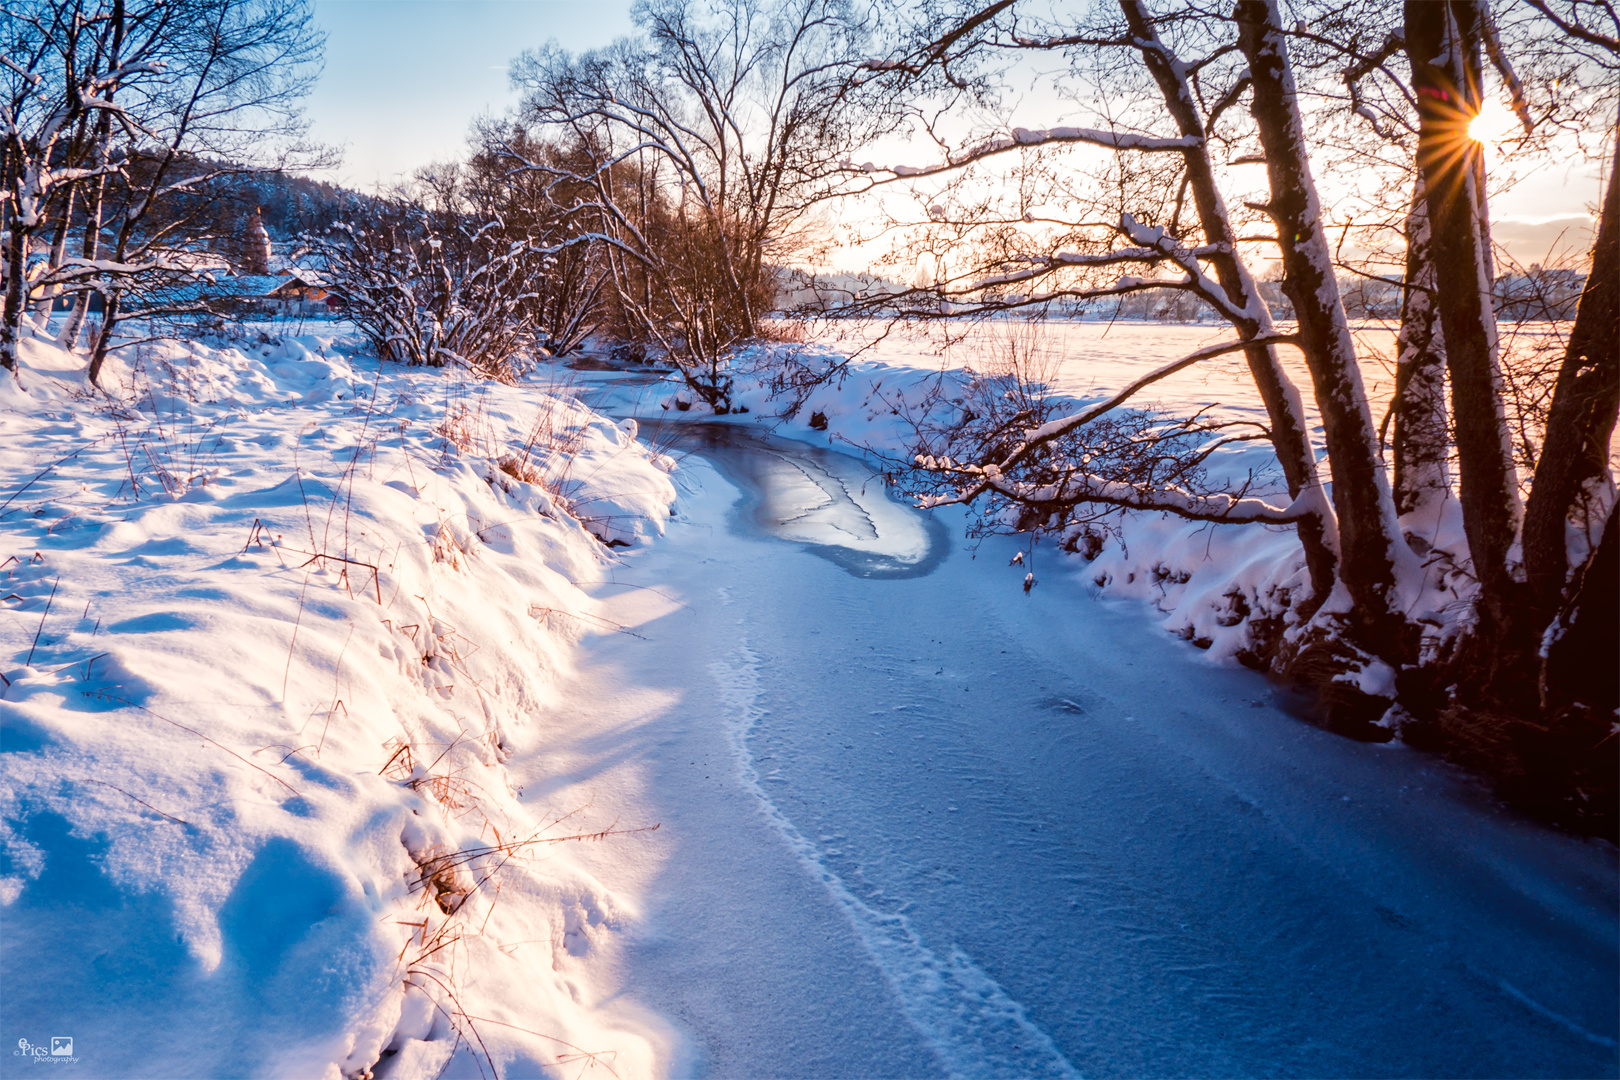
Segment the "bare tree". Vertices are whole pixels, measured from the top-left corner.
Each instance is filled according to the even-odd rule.
[[[474,151],[467,164],[466,196],[474,214],[488,221],[497,221],[500,234],[544,249],[541,271],[530,281],[539,347],[558,357],[574,351],[601,326],[607,313],[606,297],[610,285],[606,256],[600,244],[586,234],[586,222],[570,208],[590,196],[589,190],[554,183],[547,175],[524,166],[527,161],[545,161],[560,168],[584,166],[583,155],[536,139],[516,122],[482,123],[474,131]]]
[[[871,301],[922,319],[1043,306],[1058,298],[1092,299],[1150,291],[1191,292],[1235,327],[1238,341],[1198,353],[1145,377],[1106,403],[1026,431],[1009,452],[946,466],[961,478],[956,498],[967,501],[987,492],[1017,498],[1019,489],[1005,479],[1031,453],[1077,431],[1176,370],[1231,351],[1244,351],[1271,421],[1269,434],[1293,497],[1292,505],[1259,507],[1247,492],[1189,502],[1184,491],[1137,488],[1126,501],[1110,486],[1105,501],[1212,519],[1298,521],[1310,566],[1314,597],[1300,606],[1307,617],[1341,581],[1356,602],[1338,618],[1367,649],[1398,660],[1412,645],[1393,595],[1398,564],[1407,559],[1332,269],[1314,190],[1277,12],[1263,5],[1240,9],[1238,19],[1154,15],[1141,3],[1123,0],[1120,18],[1070,29],[1014,22],[997,37],[990,27],[1007,4],[977,10],[959,24],[975,28],[945,44],[942,37],[880,65],[906,74],[952,65],[953,50],[972,37],[984,49],[1068,51],[1077,67],[1106,86],[1144,74],[1151,89],[1122,109],[1116,96],[1097,126],[1013,130],[950,148],[940,165],[861,167],[874,187],[958,175],[991,159],[1089,146],[1112,151],[1108,172],[1067,184],[1068,213],[1054,212],[1051,189],[1038,215],[1028,202],[987,213],[983,204],[935,202],[922,225],[933,244],[950,241],[956,269],[904,293]],[[1222,190],[1226,163],[1243,154],[1263,154],[1271,173],[1270,199],[1254,208],[1273,218],[1267,238],[1284,253],[1285,289],[1300,317],[1298,334],[1280,334],[1238,246],[1254,217],[1235,217]],[[1331,507],[1318,478],[1301,399],[1275,355],[1277,346],[1299,347],[1306,356],[1327,435],[1334,482]],[[1071,483],[1063,494],[1073,502],[1097,498],[1099,492]],[[1252,126],[1241,126],[1233,109],[1251,97]],[[1058,493],[1038,484],[1027,492],[1049,499]]]
[[[530,358],[535,341],[534,283],[544,277],[547,252],[534,243],[505,235],[498,220],[483,220],[463,210],[454,180],[441,171],[418,183],[430,192],[398,192],[391,198],[374,200],[361,212],[306,241],[322,268],[323,282],[344,300],[347,313],[380,359],[416,365],[465,367],[489,377],[512,378]]]
[[[4,51],[0,53],[0,81],[5,86],[0,115],[4,138],[0,161],[4,291],[0,307],[0,366],[16,371],[18,343],[34,285],[49,296],[57,283],[30,263],[35,238],[56,225],[57,239],[51,248],[52,266],[61,263],[76,186],[94,182],[98,189],[106,176],[120,168],[101,148],[114,117],[132,123],[115,99],[120,84],[155,78],[161,70],[161,58],[154,37],[135,44],[126,41],[127,20],[122,4],[109,5],[81,1],[69,4],[7,2],[4,8]],[[156,30],[166,29],[166,20],[159,18]]]
[[[1311,562],[1318,599],[1337,587],[1354,600],[1306,623],[1400,666],[1415,737],[1460,753],[1509,783],[1534,774],[1543,806],[1614,825],[1612,812],[1569,809],[1570,790],[1614,792],[1613,679],[1591,680],[1576,656],[1611,667],[1615,629],[1613,481],[1609,451],[1620,398],[1614,327],[1620,305],[1619,213],[1612,181],[1574,331],[1551,391],[1543,446],[1512,438],[1504,401],[1484,160],[1469,132],[1493,71],[1525,130],[1517,144],[1530,162],[1564,136],[1585,140],[1598,124],[1611,140],[1619,25],[1594,28],[1601,6],[1541,3],[1506,25],[1473,0],[1408,4],[1402,26],[1380,4],[1296,4],[1288,21],[1274,0],[1240,0],[1231,12],[1184,8],[1156,15],[1134,0],[1119,0],[1120,17],[1082,16],[1058,26],[1005,2],[939,12],[913,45],[866,65],[918,99],[917,124],[945,150],[943,162],[851,168],[858,190],[911,190],[920,209],[910,217],[891,211],[884,227],[910,237],[895,260],[924,259],[931,269],[906,289],[856,298],[852,310],[943,320],[1155,292],[1191,294],[1232,324],[1238,337],[1147,374],[1105,401],[1065,415],[975,406],[919,446],[919,485],[932,504],[990,498],[1022,509],[1000,520],[1044,526],[1089,504],[1160,510],[1199,520],[1321,523],[1322,546],[1335,557]],[[1131,404],[1168,374],[1236,349],[1247,349],[1280,463],[1295,462],[1288,507],[1213,486],[1201,468],[1214,449],[1249,434]],[[1034,129],[1008,126],[949,141],[936,113],[975,93],[995,57],[1066,52],[1090,124]],[[1454,432],[1466,549],[1448,553],[1477,576],[1476,614],[1422,649],[1403,607],[1417,570],[1399,515],[1429,514],[1453,495],[1448,457]],[[1371,418],[1338,271],[1401,292],[1393,487]],[[1306,498],[1297,477],[1312,466],[1297,401],[1272,384],[1260,346],[1301,350],[1324,431],[1335,515]],[[1276,251],[1295,332],[1279,333],[1239,249],[1246,242]],[[1331,168],[1355,171],[1336,219],[1320,204],[1311,175],[1318,152]],[[1233,168],[1264,164],[1265,195],[1227,199]],[[1515,452],[1535,466],[1522,529]],[[1287,667],[1290,647],[1281,641],[1272,662]],[[1329,649],[1330,669],[1356,662]]]
[[[849,57],[862,55],[866,28],[856,8],[839,0],[800,0],[772,5],[755,0],[644,0],[634,11],[647,36],[575,57],[554,46],[525,54],[514,67],[514,79],[526,93],[519,120],[583,156],[579,161],[530,157],[515,145],[504,148],[523,168],[539,173],[568,196],[565,206],[603,250],[622,333],[645,340],[679,367],[693,391],[721,413],[730,409],[730,359],[774,306],[780,268],[815,229],[815,209],[838,185],[840,149],[881,128],[884,111],[843,108],[850,92]]]
[[[314,28],[308,0],[74,0],[68,5],[7,0],[8,28],[15,36],[7,70],[12,90],[6,160],[6,214],[21,226],[11,233],[4,326],[0,328],[0,353],[14,346],[26,305],[48,293],[78,293],[78,307],[64,331],[65,343],[75,344],[90,291],[103,297],[102,327],[94,342],[88,375],[97,381],[120,321],[191,306],[178,286],[198,276],[195,250],[209,245],[220,183],[255,171],[326,160],[319,152],[298,143],[303,127],[298,105],[317,75],[323,38]],[[34,236],[53,228],[58,239],[41,265],[29,274],[27,252]],[[77,228],[82,239],[74,254],[68,236]]]

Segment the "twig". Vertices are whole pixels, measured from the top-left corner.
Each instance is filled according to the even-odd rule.
[[[202,739],[206,742],[224,751],[255,770],[260,772],[285,788],[295,796],[302,798],[301,793],[275,775],[203,733],[127,699],[114,695],[102,693],[93,694],[104,699],[115,701],[143,712]]]
[[[316,756],[319,757],[324,747],[324,739],[330,724],[331,719],[337,708],[341,706],[347,717],[348,713],[347,708],[338,696],[341,667],[348,647],[352,639],[355,628],[351,621],[348,635],[338,657],[334,672],[334,701],[328,712],[316,750]]]
[[[468,1021],[475,1021],[511,1028],[534,1036],[552,1041],[575,1051],[593,1063],[599,1063],[617,1078],[617,1072],[605,1062],[599,1062],[601,1054],[584,1050],[584,1049],[559,1038],[512,1024],[483,1017],[478,1017],[464,1014]],[[616,1053],[615,1050],[607,1053]]]
[[[58,575],[44,610],[24,666],[31,666],[32,659],[59,585],[61,575]]]
[[[300,595],[299,607],[292,636],[289,645],[289,651],[284,672],[284,679],[281,694],[282,700],[285,704],[287,683],[290,676],[290,667],[297,638],[300,627],[309,577],[306,573]]]
[[[189,828],[197,828],[190,823],[159,810],[155,807],[129,792],[113,784],[92,778],[87,778],[88,782],[100,784],[115,790],[164,818],[170,821]]]
[[[58,466],[75,457],[80,453],[106,438],[106,436],[102,436],[54,462],[34,475],[31,479],[14,492],[0,505],[1,511],[36,482]]]
[[[282,548],[278,546],[278,550],[284,550],[299,554],[305,554],[309,556],[305,563],[296,568],[302,568],[323,559],[341,562],[351,565],[366,568],[372,571],[377,602],[381,605],[380,588],[380,570],[376,564],[325,553],[313,553],[291,548]]]

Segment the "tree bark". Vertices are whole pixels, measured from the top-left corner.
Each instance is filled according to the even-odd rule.
[[[1270,190],[1269,213],[1277,227],[1284,271],[1283,288],[1294,305],[1303,355],[1310,371],[1332,469],[1333,499],[1339,526],[1339,575],[1355,604],[1347,617],[1358,644],[1379,655],[1399,659],[1408,637],[1396,592],[1396,565],[1405,548],[1357,360],[1355,346],[1338,291],[1331,250],[1321,224],[1321,210],[1309,164],[1307,144],[1276,0],[1240,0],[1236,8],[1240,47],[1248,61],[1253,85],[1251,108],[1265,156]]]
[[[53,270],[61,267],[74,206],[77,184],[68,183],[60,199],[61,209],[55,236],[52,242],[48,266]],[[48,320],[60,288],[56,286],[50,286],[41,290],[41,296],[36,302],[36,318],[42,319],[41,332],[48,332]]]
[[[1397,511],[1403,518],[1411,516],[1416,524],[1432,526],[1434,504],[1449,497],[1450,481],[1446,464],[1449,450],[1448,420],[1445,396],[1445,358],[1444,337],[1434,303],[1435,275],[1423,177],[1419,172],[1414,183],[1414,197],[1405,224],[1406,251],[1404,295],[1397,344],[1397,363],[1393,415],[1394,497]]]
[[[1546,714],[1556,714],[1561,708],[1578,702],[1612,723],[1614,710],[1620,702],[1620,691],[1615,674],[1615,658],[1620,652],[1620,510],[1618,503],[1610,510],[1600,543],[1574,580],[1551,629],[1541,674],[1541,705]]]
[[[1269,328],[1269,313],[1251,274],[1237,256],[1237,238],[1210,164],[1201,118],[1184,70],[1160,41],[1145,6],[1137,0],[1119,0],[1133,37],[1147,46],[1139,50],[1181,135],[1197,137],[1198,145],[1182,154],[1189,185],[1206,242],[1223,250],[1211,259],[1217,280],[1233,304],[1258,314],[1256,321],[1235,324],[1236,331],[1248,339]],[[1322,488],[1299,391],[1285,372],[1273,346],[1247,348],[1244,355],[1271,423],[1271,437],[1291,497]],[[1318,512],[1300,520],[1297,529],[1304,549],[1313,597],[1300,613],[1307,618],[1327,599],[1337,579],[1338,529],[1329,500],[1320,497]]]
[[[1620,149],[1617,145],[1601,214],[1591,270],[1555,385],[1545,436],[1526,506],[1522,540],[1528,591],[1527,605],[1537,626],[1545,625],[1563,601],[1569,570],[1566,530],[1572,518],[1589,533],[1606,508],[1593,499],[1592,483],[1609,477],[1608,449],[1620,406]]]
[[[1509,557],[1521,512],[1503,405],[1495,319],[1491,298],[1492,272],[1481,148],[1467,135],[1468,124],[1478,112],[1480,98],[1482,10],[1477,0],[1406,0],[1406,40],[1420,116],[1417,162],[1424,180],[1432,230],[1437,302],[1444,334],[1459,468],[1459,491],[1465,532],[1480,593],[1480,609],[1490,633],[1505,632],[1511,623],[1516,585]]]
[[[3,247],[0,247],[0,256],[4,272],[3,295],[0,299],[0,366],[14,373],[18,367],[18,353],[21,335],[21,323],[26,301],[26,250],[29,238],[23,230],[14,205],[15,200],[5,202]]]
[[[93,260],[98,256],[106,187],[105,177],[97,177],[92,195],[86,205],[84,232],[81,254],[86,261]],[[80,292],[59,333],[57,345],[70,351],[77,348],[82,328],[91,300],[91,292]],[[104,157],[106,142],[102,141],[98,162]],[[104,126],[101,137],[104,141],[108,133]]]
[[[103,294],[103,313],[100,328],[95,337],[92,348],[92,356],[88,368],[88,381],[99,388],[99,379],[111,346],[111,338],[115,332],[118,319],[119,301],[119,293],[111,290]]]

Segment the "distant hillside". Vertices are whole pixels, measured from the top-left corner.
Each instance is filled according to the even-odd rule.
[[[281,172],[269,172],[241,178],[232,184],[235,202],[243,208],[243,225],[257,205],[272,240],[278,244],[292,241],[302,232],[322,228],[371,200],[371,196],[327,182]]]

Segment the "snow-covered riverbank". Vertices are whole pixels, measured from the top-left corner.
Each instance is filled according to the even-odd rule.
[[[217,345],[166,343],[132,349],[112,401],[83,386],[81,360],[28,341],[20,384],[0,388],[0,585],[2,673],[0,823],[5,1045],[47,1046],[65,1036],[84,1076],[361,1076],[382,1062],[398,1076],[434,1075],[460,1041],[521,1074],[600,1052],[623,1076],[647,1074],[656,1055],[643,1023],[599,1003],[571,945],[581,925],[619,925],[634,912],[553,841],[615,825],[612,807],[530,812],[503,763],[534,748],[580,634],[605,624],[583,587],[603,578],[614,560],[604,541],[635,546],[661,534],[675,495],[668,461],[635,442],[634,433],[536,385],[505,387],[443,372],[376,369],[327,335]]]
[[[907,396],[946,374],[887,361],[858,369],[782,426],[663,409],[674,388],[647,373],[543,371],[514,387],[364,362],[330,333],[305,338],[146,348],[115,403],[84,391],[69,358],[31,342],[23,386],[0,401],[4,588],[0,820],[5,1042],[71,1037],[79,1064],[98,1076],[499,1076],[1615,1075],[1620,958],[1616,850],[1526,823],[1432,758],[1336,738],[1299,722],[1262,678],[1167,635],[1094,579],[1124,552],[1089,562],[1040,547],[1027,596],[1018,538],[964,545],[960,510],[925,516],[892,496],[879,461],[850,456],[851,444],[897,446]],[[1189,531],[1140,520],[1132,532],[1219,574],[1286,574],[1297,547],[1285,532]],[[1194,576],[1143,584],[1172,629],[1207,605]]]

